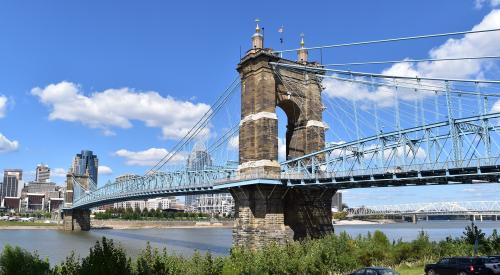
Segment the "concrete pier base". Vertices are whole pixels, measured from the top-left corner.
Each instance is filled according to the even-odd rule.
[[[89,231],[91,226],[90,225],[90,210],[84,209],[65,209],[62,211],[63,219],[63,230],[68,231]]]
[[[336,190],[331,188],[314,189],[288,188],[283,186],[258,184],[231,189],[230,191],[235,201],[236,219],[233,230],[233,245],[247,247],[251,249],[257,249],[268,243],[273,242],[282,244],[292,240],[298,240],[306,238],[317,238],[333,232],[331,209],[331,200]]]

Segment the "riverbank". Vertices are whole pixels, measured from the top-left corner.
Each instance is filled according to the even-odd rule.
[[[178,229],[189,228],[232,228],[233,224],[233,221],[178,221],[146,220],[118,220],[111,219],[107,220],[92,220],[91,225],[93,229],[151,229],[174,228]]]
[[[28,229],[58,229],[60,225],[51,223],[31,222],[7,221],[0,221],[0,230],[10,230],[23,229],[21,230]]]
[[[115,229],[119,230],[130,229],[163,229],[170,228],[177,229],[200,228],[232,228],[234,223],[232,220],[218,221],[172,220],[130,220],[112,219],[102,220],[92,219],[91,222],[92,229]],[[0,221],[0,230],[31,229],[59,229],[62,227],[58,224],[48,223],[4,221]],[[391,220],[378,220],[374,221],[364,220],[341,220],[339,221],[334,221],[334,226],[353,225],[373,225],[392,224],[398,222]]]

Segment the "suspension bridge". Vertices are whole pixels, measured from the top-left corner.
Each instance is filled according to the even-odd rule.
[[[499,182],[500,172],[499,122],[500,112],[499,80],[453,78],[424,74],[391,74],[356,71],[349,68],[379,64],[424,63],[430,65],[446,62],[456,66],[494,60],[500,56],[457,57],[322,64],[310,61],[310,56],[325,58],[324,50],[347,47],[400,42],[451,36],[489,35],[500,29],[480,30],[340,44],[306,48],[303,36],[299,48],[277,51],[264,47],[264,37],[258,23],[252,39],[252,46],[237,66],[239,74],[194,126],[170,149],[168,154],[144,175],[120,181],[111,182],[99,187],[87,178],[69,177],[65,214],[65,223],[67,230],[90,229],[89,208],[125,200],[219,192],[230,192],[235,199],[237,216],[233,239],[235,244],[257,247],[268,241],[283,242],[290,238],[317,237],[333,231],[331,223],[331,197],[339,189],[394,186]],[[199,141],[208,144],[208,149],[196,161],[197,165],[187,165],[186,156]],[[276,109],[281,109],[287,118],[278,118]],[[297,54],[297,59],[289,57],[292,52]],[[282,130],[279,124],[286,124],[286,129]]]

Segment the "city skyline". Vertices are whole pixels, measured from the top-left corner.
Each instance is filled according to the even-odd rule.
[[[275,49],[299,47],[300,33],[304,32],[307,45],[315,45],[441,32],[467,30],[482,23],[486,25],[500,21],[500,12],[494,2],[472,1],[452,1],[419,5],[403,8],[424,11],[428,14],[425,21],[414,16],[421,13],[405,11],[396,1],[383,2],[378,10],[388,9],[382,14],[373,14],[363,10],[349,16],[362,16],[374,23],[367,31],[364,23],[341,14],[343,10],[350,10],[350,4],[326,5],[323,9],[309,7],[303,12],[271,3],[276,10],[286,9],[281,16],[269,11],[248,10],[235,14],[236,6],[227,5],[209,15],[204,13],[202,8],[193,10],[186,18],[174,14],[164,15],[168,7],[158,2],[147,8],[147,13],[136,13],[135,4],[125,3],[121,8],[122,16],[112,14],[113,5],[92,3],[97,11],[89,15],[80,4],[57,3],[53,6],[39,4],[32,10],[25,10],[6,3],[0,11],[1,30],[6,34],[0,57],[4,62],[0,68],[0,169],[18,167],[24,170],[26,180],[33,178],[36,164],[42,162],[50,165],[53,180],[61,185],[75,153],[87,147],[100,157],[100,186],[122,174],[143,174],[159,159],[164,156],[181,135],[208,107],[236,74],[234,69],[240,57],[240,48],[245,52],[248,48],[256,17],[260,18],[266,34],[266,43]],[[445,50],[446,39],[435,39],[397,47],[349,50],[325,56],[325,62],[335,62],[381,59],[423,58],[429,56],[433,49]],[[402,194],[397,200],[404,197],[422,201],[434,198],[436,190],[446,190],[440,194],[457,193],[464,199],[480,195],[486,199],[498,197],[499,193],[492,190],[490,185],[429,187],[413,197],[411,188],[398,190]],[[384,189],[362,189],[345,192],[344,199],[348,204],[368,204],[371,198],[383,195]],[[471,72],[470,76],[482,75],[498,79],[495,61],[492,68]],[[206,73],[196,75],[196,82],[189,76],[194,63]],[[56,18],[61,7],[72,8],[76,13]],[[143,100],[152,106],[146,113],[144,106],[130,104]],[[67,108],[69,99],[82,104],[81,108]],[[280,43],[278,29],[284,24],[284,44]],[[457,50],[454,54],[475,55],[474,50]],[[443,11],[453,10],[454,17],[442,17]],[[375,72],[396,68],[373,66]],[[325,20],[329,9],[333,23]],[[25,22],[19,22],[17,16],[26,17]],[[119,96],[123,98],[121,103],[112,100]],[[129,17],[138,19],[133,22],[127,21]],[[64,26],[60,25],[61,20],[69,22]],[[33,138],[31,132],[35,132],[40,136]],[[43,29],[36,26],[42,21]],[[308,13],[318,13],[317,17]],[[108,13],[113,20],[108,21]]]

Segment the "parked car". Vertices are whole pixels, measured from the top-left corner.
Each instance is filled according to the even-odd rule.
[[[430,264],[426,265],[424,270],[426,274],[431,275],[456,275],[456,274],[460,275],[479,274],[477,275],[486,274],[498,274],[500,271],[500,267],[496,264],[494,259],[487,257],[447,257],[449,258],[444,258],[434,264]]]
[[[8,218],[8,221],[18,221],[19,219],[19,217],[12,216]]]
[[[399,275],[399,273],[389,268],[381,267],[366,267],[355,271],[349,275]]]
[[[9,220],[9,216],[2,216],[1,218],[0,216],[0,221],[8,221]]]
[[[492,270],[493,274],[500,274],[500,256],[489,256],[488,259],[489,260],[485,262],[485,266],[489,269]]]
[[[20,221],[23,222],[34,222],[34,218],[32,217],[23,217],[25,218],[20,218]]]

